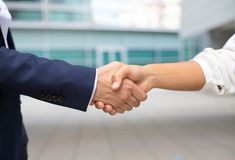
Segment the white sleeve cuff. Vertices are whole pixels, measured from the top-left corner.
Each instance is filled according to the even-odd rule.
[[[96,74],[94,84],[93,86],[93,90],[89,101],[88,105],[90,105],[93,99],[96,89],[97,85],[98,71],[96,68]]]
[[[212,71],[206,60],[195,57],[193,60],[194,61],[199,64],[203,71],[205,78],[206,82],[202,89],[199,91],[204,92],[216,93],[214,94],[218,95],[223,95],[225,91],[225,89],[221,82],[220,81],[215,79],[213,73],[215,71]]]

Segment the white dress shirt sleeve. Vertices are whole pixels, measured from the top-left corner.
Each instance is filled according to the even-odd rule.
[[[194,56],[193,61],[197,62],[201,67],[204,73],[206,81],[206,83],[202,90],[205,90],[219,95],[223,95],[234,94],[235,92],[235,35],[229,39],[229,40],[222,49],[216,50],[209,48],[206,49],[195,57]]]

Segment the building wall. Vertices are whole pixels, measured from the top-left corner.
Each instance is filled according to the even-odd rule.
[[[193,57],[200,52],[205,48],[210,47],[216,49],[222,48],[225,43],[235,32],[235,10],[234,8],[235,4],[235,0],[222,0],[224,1],[216,0],[200,0],[196,1],[190,0],[182,0],[182,29],[180,34],[183,42],[182,51],[185,55],[185,59],[189,59]]]
[[[164,29],[148,29],[126,28],[111,26],[100,26],[94,23],[92,17],[92,12],[90,4],[91,0],[21,0],[19,1],[13,0],[6,1],[13,18],[12,27],[17,49],[23,52],[29,52],[44,57],[55,59],[61,59],[73,64],[77,64],[91,66],[100,66],[116,60],[125,62],[126,63],[143,65],[148,63],[167,62],[178,61],[181,57],[178,52],[180,44],[177,31]]]
[[[90,0],[17,0],[6,0],[7,5],[13,17],[14,22],[32,22],[30,23],[37,22],[74,22],[82,24],[91,24],[92,22],[91,15]]]
[[[231,22],[231,21],[235,21],[235,1],[233,0],[200,0],[196,1],[192,0],[183,0],[182,3],[183,14],[182,15],[182,31],[181,33],[182,37],[186,37],[193,36],[212,30],[217,28],[223,25],[225,25]]]
[[[41,30],[33,29],[29,30],[17,29],[13,29],[13,33],[16,43],[17,49],[23,52],[28,52],[37,54],[39,56],[55,59],[63,59],[73,64],[77,64],[91,66],[99,66],[117,60],[132,64],[139,64],[141,65],[150,63],[165,62],[174,62],[179,60],[178,50],[179,46],[178,34],[176,33],[147,32],[131,31],[110,31],[80,30]]]

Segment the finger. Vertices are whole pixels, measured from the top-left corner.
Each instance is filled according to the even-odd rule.
[[[127,103],[129,106],[138,107],[140,105],[140,101],[139,101],[134,97],[130,97],[127,102]],[[130,111],[129,109],[128,111]]]
[[[141,102],[146,100],[147,98],[147,94],[143,91],[136,85],[134,85],[132,90],[132,94],[137,100]]]
[[[130,106],[127,102],[127,106],[129,107],[125,108],[125,111],[131,111],[133,108],[131,104]]]
[[[105,106],[103,102],[96,102],[95,105],[96,108],[99,109],[104,109]]]
[[[121,114],[125,112],[122,108],[118,108],[116,109],[117,113],[120,113]]]
[[[115,115],[117,113],[116,109],[114,109],[112,105],[105,105],[106,107],[110,109],[111,108],[113,109],[107,113],[111,114],[109,115]],[[106,112],[107,112],[107,111],[106,110]]]
[[[111,105],[105,105],[104,109],[102,110],[107,113],[108,113],[112,112],[113,108]]]
[[[139,88],[146,93],[150,91],[151,89],[151,84],[148,83],[150,82],[144,81],[143,83],[139,84],[138,85]]]
[[[113,90],[117,90],[119,89],[121,85],[123,80],[128,77],[129,73],[130,75],[130,70],[128,66],[126,65],[122,67],[111,77],[112,87]]]
[[[130,111],[134,108],[130,105],[127,105],[130,107],[126,108],[125,112],[126,111]]]
[[[113,116],[116,115],[117,111],[113,109],[109,114]]]
[[[121,108],[125,113],[125,111],[129,111],[132,110],[133,107],[131,106],[127,103],[123,104],[118,107]]]

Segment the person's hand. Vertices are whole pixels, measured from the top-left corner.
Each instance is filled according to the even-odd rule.
[[[133,107],[135,107],[139,106],[141,101],[144,101],[147,97],[147,96],[136,84],[131,81],[127,79],[123,80],[121,86],[115,90],[112,90],[111,85],[112,87],[112,76],[124,65],[118,62],[114,62],[110,64],[99,68],[98,71],[98,78],[96,91],[93,100],[94,103],[99,104],[106,104],[104,105],[96,105],[97,109],[102,109],[106,112],[110,113],[112,115],[117,113],[123,113],[123,112],[132,110]]]
[[[149,74],[145,69],[145,68],[140,66],[128,65],[121,63],[119,63],[119,66],[117,70],[113,73],[112,78],[112,88],[114,91],[120,89],[120,88],[123,84],[123,81],[128,78],[129,79],[133,81],[137,84],[138,84],[141,89],[146,93],[152,88],[150,81]],[[112,106],[99,101],[95,103],[96,108],[102,109],[106,112],[112,109]],[[108,112],[112,114],[111,115],[116,113],[115,110],[112,110],[112,112]]]
[[[118,90],[122,85],[124,79],[129,79],[135,83],[146,93],[150,91],[152,87],[151,85],[151,81],[150,74],[145,70],[144,66],[130,65],[122,64],[119,68],[113,75],[111,80],[112,82],[112,89],[114,90]]]

